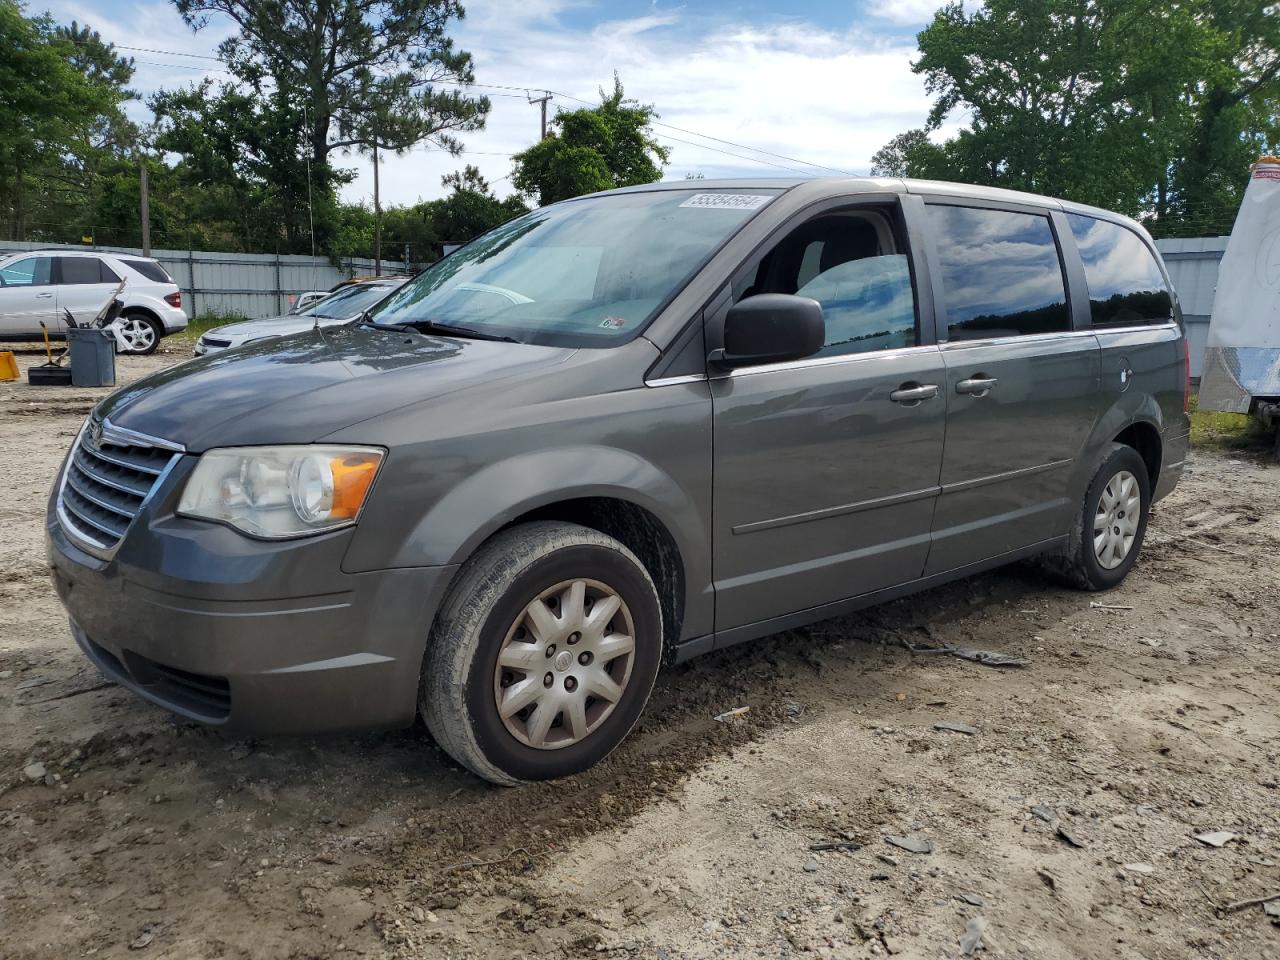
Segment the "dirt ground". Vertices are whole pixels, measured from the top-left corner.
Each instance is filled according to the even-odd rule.
[[[104,682],[74,649],[44,568],[42,533],[45,499],[65,449],[99,391],[36,389],[0,383],[0,789],[0,956],[201,958],[834,957],[957,957],[963,934],[984,928],[979,957],[1280,960],[1280,931],[1260,905],[1224,910],[1234,902],[1280,892],[1280,602],[1280,468],[1255,458],[1198,453],[1177,492],[1156,507],[1142,561],[1123,587],[1102,597],[1059,589],[1026,564],[697,660],[666,672],[634,736],[602,766],[575,780],[512,790],[489,787],[452,765],[422,729],[350,738],[234,741],[171,716]],[[978,647],[1028,659],[1026,666],[995,668],[939,654],[911,654],[903,643]],[[122,358],[121,382],[183,357],[184,346],[152,358]],[[886,837],[929,842],[927,854],[892,846]],[[1210,830],[1234,835],[1220,848],[1195,839]],[[740,706],[751,710],[726,723],[712,717]]]

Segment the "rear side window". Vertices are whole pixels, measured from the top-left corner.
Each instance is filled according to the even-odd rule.
[[[1067,217],[1083,263],[1089,292],[1092,321],[1095,328],[1168,321],[1172,316],[1172,298],[1153,254],[1139,236],[1124,226],[1084,215],[1068,214]]]
[[[159,283],[173,283],[172,279],[163,268],[157,263],[150,261],[122,258],[121,262],[151,281]]]
[[[59,284],[66,285],[93,284],[112,282],[118,282],[119,278],[114,273],[104,262],[95,257],[59,257]]]
[[[940,260],[949,340],[979,339],[1070,330],[1064,277],[1059,254],[1048,216],[959,206],[928,205]]]

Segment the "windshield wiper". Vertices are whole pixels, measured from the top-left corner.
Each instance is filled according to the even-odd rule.
[[[447,335],[451,335],[480,340],[514,343],[522,342],[510,336],[432,320],[412,323],[408,325],[425,332],[433,331]]]
[[[359,317],[356,322],[357,325],[364,326],[379,330],[389,330],[399,332],[406,332],[411,329],[409,326],[396,324],[384,324],[374,321],[370,315],[369,311],[365,310]]]

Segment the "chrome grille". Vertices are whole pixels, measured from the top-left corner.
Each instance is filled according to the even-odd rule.
[[[78,436],[64,472],[58,496],[58,516],[68,534],[83,545],[102,551],[114,551],[146,501],[182,450],[179,445],[115,427],[110,422],[92,417]]]

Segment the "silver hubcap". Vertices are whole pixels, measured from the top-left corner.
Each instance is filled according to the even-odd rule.
[[[1113,569],[1123,563],[1131,549],[1138,530],[1142,507],[1140,487],[1135,476],[1127,471],[1121,471],[1112,477],[1103,491],[1097,506],[1094,523],[1094,543],[1095,557],[1104,569]]]
[[[119,328],[124,339],[131,349],[135,351],[143,351],[149,349],[155,340],[155,332],[151,325],[144,320],[136,317],[123,317],[118,322]]]
[[[506,728],[520,743],[539,749],[558,749],[585,739],[607,719],[623,695],[632,672],[635,645],[634,624],[627,605],[610,586],[595,580],[581,579],[562,582],[544,591],[527,606],[510,627],[498,655],[494,681],[495,704]]]

